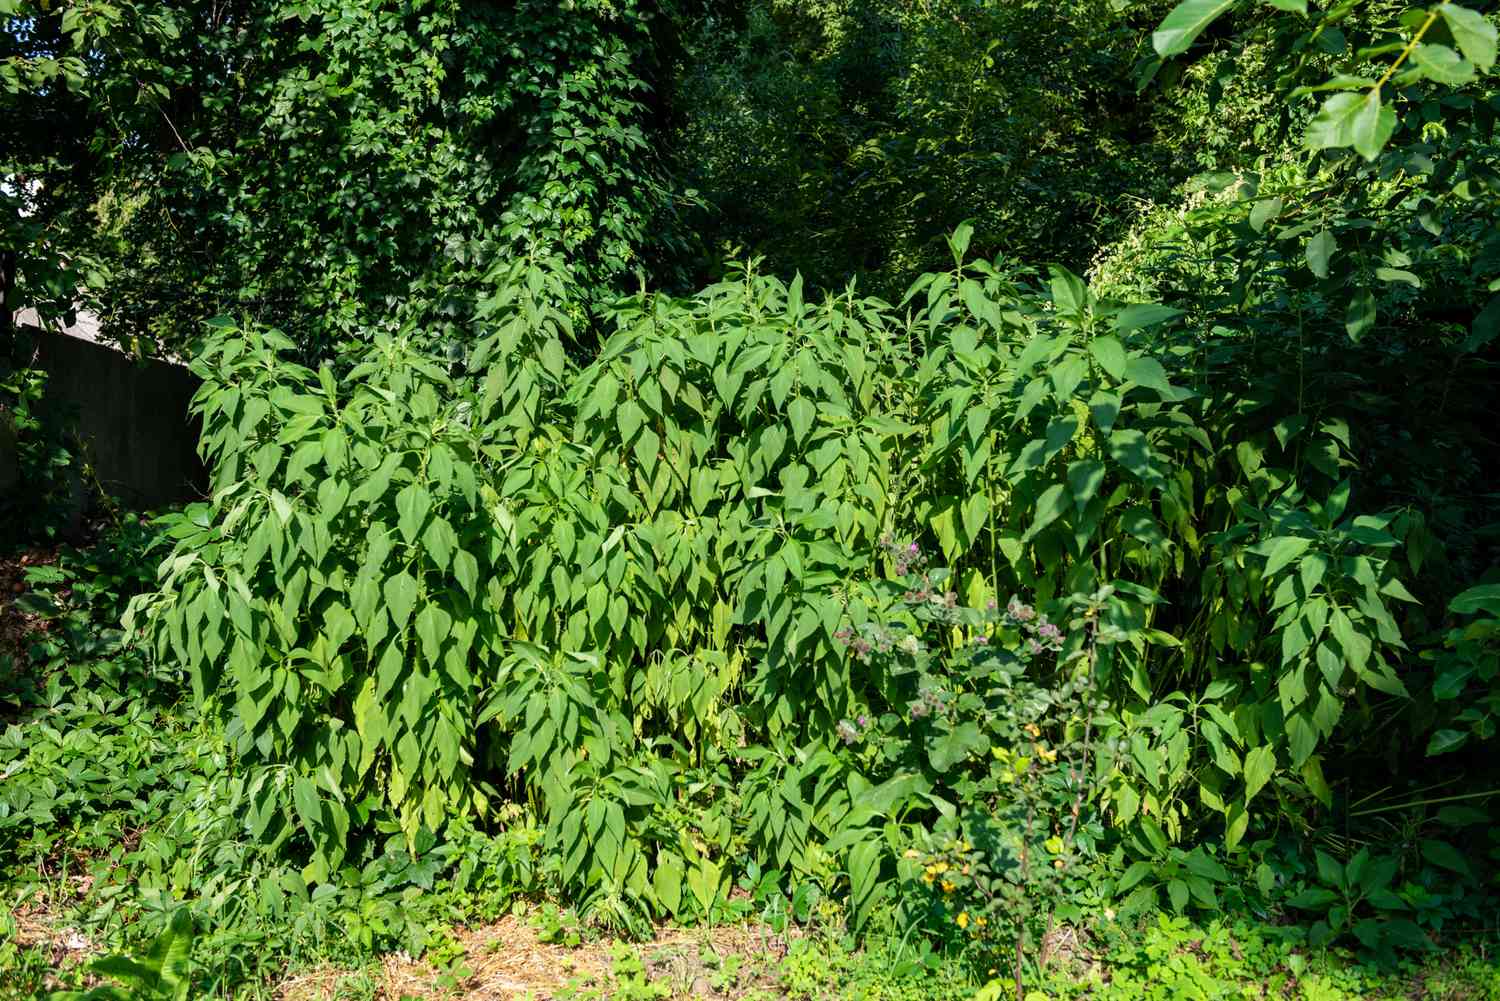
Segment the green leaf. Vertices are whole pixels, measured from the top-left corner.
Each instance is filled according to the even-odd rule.
[[[1138,861],[1131,864],[1121,876],[1115,887],[1116,894],[1123,894],[1137,885],[1147,876],[1154,872],[1151,864],[1145,861]]]
[[[637,462],[648,477],[652,474],[655,468],[660,447],[660,440],[658,435],[647,427],[637,438],[634,447],[634,452]]]
[[[885,887],[880,883],[882,848],[879,840],[863,840],[850,849],[847,860],[847,869],[850,880],[850,901],[853,911],[854,925],[856,932],[866,925],[883,893]]]
[[[1234,0],[1183,0],[1164,19],[1152,35],[1153,48],[1161,58],[1169,58],[1185,52],[1205,29],[1234,5]]]
[[[1340,92],[1327,98],[1307,128],[1306,143],[1311,149],[1332,149],[1352,147],[1367,160],[1374,160],[1394,131],[1396,120],[1394,111],[1383,103],[1378,88],[1362,93]],[[1321,277],[1326,276],[1315,267],[1314,271]]]
[[[1081,512],[1096,495],[1105,478],[1105,465],[1097,460],[1087,459],[1071,463],[1067,473],[1068,483],[1076,506]]]
[[[1386,267],[1376,268],[1376,276],[1379,280],[1387,282],[1400,282],[1418,288],[1422,286],[1420,278],[1409,270]]]
[[[457,550],[453,558],[453,574],[468,595],[472,598],[477,597],[477,586],[479,573],[478,560],[470,553],[463,550]]]
[[[974,227],[970,221],[960,223],[949,240],[950,249],[954,257],[956,266],[961,264],[967,253],[974,231]]]
[[[1488,584],[1467,589],[1449,602],[1449,610],[1457,614],[1475,614],[1483,611],[1500,618],[1500,584]]]
[[[1355,150],[1368,161],[1375,160],[1394,132],[1396,121],[1395,111],[1381,101],[1381,92],[1377,89],[1366,94],[1352,123],[1352,144]]]
[[[1465,876],[1473,876],[1473,871],[1464,855],[1448,842],[1424,838],[1421,843],[1421,855],[1429,862]]]
[[[1466,58],[1487,73],[1495,65],[1497,50],[1497,29],[1482,13],[1451,3],[1443,3],[1438,8],[1454,40]]]
[[[1185,910],[1189,903],[1190,893],[1187,883],[1180,879],[1170,879],[1167,884],[1168,895],[1174,911],[1180,914]]]
[[[1033,520],[1025,535],[1028,542],[1064,513],[1066,501],[1066,492],[1063,484],[1052,484],[1043,491],[1033,508]]]
[[[616,419],[622,445],[632,441],[636,432],[645,421],[645,414],[641,407],[633,400],[627,400],[616,410]]]
[[[1268,559],[1263,573],[1266,578],[1270,578],[1297,559],[1311,544],[1312,540],[1300,537],[1284,536],[1273,538],[1261,548]]]
[[[298,776],[293,784],[293,802],[301,824],[317,845],[322,839],[316,832],[321,827],[322,819],[321,808],[316,790],[311,779],[306,776]]]
[[[1183,315],[1182,310],[1156,304],[1139,304],[1126,307],[1117,314],[1113,322],[1115,329],[1124,332],[1135,330],[1164,323]]]
[[[1361,289],[1353,295],[1346,310],[1345,325],[1348,336],[1357,343],[1367,331],[1373,327],[1377,317],[1375,296],[1369,290]]]
[[[1153,358],[1142,356],[1133,356],[1127,362],[1125,375],[1128,380],[1154,390],[1165,400],[1169,401],[1176,398],[1176,392],[1168,382],[1165,370],[1160,363]]]
[[[1251,749],[1245,756],[1244,771],[1246,786],[1245,797],[1247,804],[1273,775],[1277,764],[1273,748],[1268,745],[1262,745]]]
[[[1081,314],[1087,310],[1087,292],[1082,280],[1067,269],[1059,266],[1051,266],[1049,270],[1052,276],[1051,287],[1054,302],[1060,310]]]
[[[1290,906],[1303,910],[1318,911],[1323,911],[1339,899],[1338,895],[1331,890],[1319,887],[1306,889],[1287,899],[1286,903]]]
[[[1308,4],[1307,0],[1261,0],[1267,5],[1283,11],[1302,14],[1306,16],[1308,8]]]
[[[1500,295],[1492,298],[1476,317],[1472,325],[1470,335],[1463,343],[1463,352],[1474,352],[1500,337]]]
[[[1283,201],[1280,197],[1258,201],[1252,209],[1249,218],[1250,226],[1257,232],[1261,232],[1267,223],[1280,215],[1283,207]]]
[[[1451,752],[1460,748],[1467,742],[1469,736],[1467,732],[1450,729],[1439,729],[1432,734],[1426,748],[1426,755],[1430,757]]]
[[[283,528],[291,521],[293,514],[293,507],[286,497],[276,490],[272,490],[270,494],[270,501]]]
[[[402,571],[386,580],[383,590],[394,627],[399,633],[409,619],[416,602],[418,590],[417,582],[409,573]]]
[[[1305,250],[1305,256],[1309,268],[1317,278],[1326,278],[1329,274],[1330,259],[1337,249],[1337,243],[1332,233],[1325,228],[1309,240]]]
[[[415,482],[403,488],[397,495],[396,506],[398,513],[398,528],[406,543],[412,543],[418,538],[432,505],[432,500],[426,489]]]
[[[791,424],[795,443],[803,445],[814,422],[816,414],[816,408],[814,404],[803,397],[799,396],[790,403],[788,414]]]
[[[929,741],[929,759],[932,766],[937,772],[945,772],[954,765],[962,761],[972,753],[979,753],[988,750],[989,742],[974,722],[964,722],[947,733],[938,735]]]
[[[1473,65],[1461,57],[1457,52],[1445,45],[1424,42],[1415,47],[1411,55],[1411,62],[1422,71],[1426,78],[1445,85],[1458,86],[1469,82],[1476,76]]]
[[[681,858],[669,852],[659,852],[657,859],[657,864],[653,877],[653,889],[658,901],[667,912],[675,916],[680,913],[682,901],[682,891],[685,869]]]
[[[1127,360],[1126,353],[1120,342],[1112,336],[1105,335],[1094,339],[1089,344],[1089,350],[1100,365],[1113,379],[1120,380],[1124,378]]]

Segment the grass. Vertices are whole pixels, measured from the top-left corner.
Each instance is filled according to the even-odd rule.
[[[398,951],[353,964],[315,963],[239,988],[235,996],[296,1001],[769,1001],[1007,1001],[1017,996],[1009,975],[977,983],[959,962],[879,936],[857,948],[833,923],[777,930],[757,921],[710,928],[662,928],[647,942],[629,942],[588,933],[557,907],[522,905],[496,922],[447,929],[420,958]],[[1102,919],[1090,928],[1064,928],[1048,943],[1049,962],[1023,984],[1022,1001],[1175,1001],[1179,999],[1281,999],[1285,1001],[1352,1001],[1358,999],[1500,1001],[1500,963],[1492,946],[1470,942],[1424,957],[1371,964],[1344,950],[1307,948],[1297,930],[1242,922],[1197,923],[1159,915],[1127,926]],[[0,917],[0,1000],[32,1001],[59,987],[98,984],[81,963],[98,948],[32,915]]]

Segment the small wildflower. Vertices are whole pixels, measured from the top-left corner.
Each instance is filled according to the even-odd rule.
[[[954,883],[947,880],[942,880],[941,887],[944,893],[952,893],[956,887]]]
[[[960,912],[955,920],[961,929],[967,928],[970,919],[967,912]]]

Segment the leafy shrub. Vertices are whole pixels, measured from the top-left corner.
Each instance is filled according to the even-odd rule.
[[[0,541],[16,542],[57,533],[66,523],[68,512],[74,509],[73,485],[68,472],[75,458],[64,424],[56,414],[49,414],[44,404],[46,374],[37,368],[13,367],[0,359],[0,464],[0,475],[9,480],[0,496]]]
[[[147,953],[138,960],[124,955],[111,955],[95,961],[91,966],[92,972],[124,983],[129,989],[113,985],[98,986],[88,991],[61,991],[49,995],[49,1001],[185,1001],[194,995],[190,967],[194,930],[190,914],[184,909],[175,912],[169,927],[153,943]]]
[[[407,341],[381,337],[345,377],[286,362],[291,343],[271,332],[221,328],[200,355],[205,454],[215,469],[213,502],[176,518],[158,592],[131,609],[159,659],[185,666],[199,700],[222,717],[246,769],[249,829],[272,844],[295,834],[311,880],[329,880],[377,819],[391,812],[408,840],[521,800],[540,816],[561,886],[599,917],[638,928],[651,913],[706,917],[721,910],[743,860],[831,890],[848,879],[857,925],[897,877],[883,823],[939,813],[977,793],[1058,810],[1056,782],[1006,790],[958,765],[1022,726],[940,713],[904,723],[922,672],[871,672],[858,645],[912,620],[890,575],[912,572],[911,557],[879,551],[881,539],[913,526],[952,568],[926,586],[976,607],[1005,591],[1031,593],[1048,609],[1097,591],[1109,642],[1090,642],[1088,671],[1112,752],[1091,759],[1103,810],[1157,855],[1211,823],[1187,803],[1190,792],[1216,811],[1231,850],[1244,838],[1255,797],[1276,777],[1279,795],[1327,800],[1316,749],[1333,736],[1351,691],[1398,690],[1387,655],[1401,640],[1384,601],[1400,591],[1389,519],[1346,515],[1337,426],[1306,454],[1253,439],[1193,355],[1157,360],[1150,347],[1176,310],[1103,301],[1061,269],[1043,298],[1018,275],[963,261],[969,232],[953,238],[954,270],[919,280],[910,317],[851,292],[811,306],[793,284],[746,273],[687,301],[643,296],[617,306],[617,331],[585,367],[569,358],[561,288],[546,263],[518,264],[483,308],[491,329],[453,375],[421,357]],[[983,685],[966,695],[964,714],[1006,696]],[[878,757],[856,738],[874,725],[884,735]],[[943,634],[932,647],[941,656],[963,641]]]

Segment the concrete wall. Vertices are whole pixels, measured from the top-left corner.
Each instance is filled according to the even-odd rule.
[[[157,507],[201,497],[206,488],[207,475],[195,452],[199,426],[189,415],[189,404],[199,382],[185,367],[160,361],[139,362],[110,347],[70,334],[46,334],[39,336],[37,363],[48,375],[46,406],[55,413],[71,416],[93,472],[106,492],[135,507]]]

